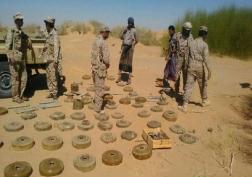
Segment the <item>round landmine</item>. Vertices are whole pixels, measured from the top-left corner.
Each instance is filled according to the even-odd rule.
[[[92,110],[93,110],[95,105],[93,103],[89,103],[91,104],[88,104],[88,108]]]
[[[103,99],[104,97],[104,101],[114,100],[113,99],[113,95],[112,95],[108,93],[106,93],[105,95],[104,93]]]
[[[119,101],[120,104],[122,104],[126,105],[131,104],[131,99],[128,97],[123,97],[125,98],[120,98]]]
[[[52,128],[52,124],[51,123],[42,121],[37,121],[39,122],[35,122],[34,127],[37,131],[45,131],[53,129]]]
[[[127,131],[123,131],[121,134],[121,138],[126,140],[130,141],[136,138],[137,137],[137,133],[133,131],[129,130],[125,130]]]
[[[150,109],[151,111],[156,112],[163,112],[163,108],[160,106],[152,106]]]
[[[144,103],[148,100],[144,97],[139,96],[135,98],[135,102],[138,103]]]
[[[115,79],[115,77],[111,75],[110,74],[107,78],[107,80],[114,81]]]
[[[146,118],[150,116],[152,114],[147,110],[144,109],[142,110],[139,112],[138,111],[138,116],[142,118]]]
[[[27,120],[32,119],[37,117],[37,114],[36,113],[31,111],[32,112],[26,112],[21,114],[21,118],[25,120]]]
[[[85,114],[82,112],[76,112],[74,113],[73,113],[69,116],[74,120],[82,120],[86,118]]]
[[[133,102],[132,107],[137,108],[143,108],[144,106],[144,104],[142,103],[134,103]]]
[[[123,158],[122,153],[116,150],[107,150],[109,151],[105,151],[102,155],[102,162],[107,165],[111,166],[115,166],[121,164],[123,160]]]
[[[73,93],[69,93],[65,95],[68,97],[64,99],[64,102],[73,102],[73,98],[74,94]]]
[[[94,168],[95,170],[96,164],[96,158],[93,156],[89,154],[85,153],[86,154],[81,154],[76,157],[73,162],[74,167],[78,170],[82,171],[83,172],[88,172],[93,170]]]
[[[138,95],[139,94],[135,91],[131,91],[130,93],[129,91],[129,96],[132,97],[137,97]]]
[[[111,114],[111,117],[115,119],[121,119],[125,116],[120,112],[115,112]]]
[[[149,128],[160,128],[161,127],[161,123],[158,121],[152,120],[148,122],[147,125]]]
[[[133,92],[133,88],[129,86],[125,86],[123,89],[123,91],[128,92]]]
[[[120,82],[118,82],[117,85],[118,86],[122,87],[127,85],[127,83],[122,81]]]
[[[63,144],[63,142],[62,138],[61,138],[57,136],[49,136],[42,140],[42,147],[47,150],[56,150],[61,148]]]
[[[83,96],[82,99],[83,104],[86,105],[92,103],[92,99],[93,100],[91,96]]]
[[[0,149],[4,144],[4,143],[0,138]]]
[[[115,142],[117,138],[116,137],[113,133],[109,132],[106,132],[102,134],[100,138],[102,142],[103,142],[107,144]]]
[[[181,141],[187,144],[192,144],[196,143],[197,139],[198,138],[194,136],[186,133],[181,135],[180,134],[179,138]]]
[[[122,120],[118,120],[116,123],[116,126],[120,128],[125,128],[129,127],[132,123],[130,121],[124,120],[120,119]]]
[[[4,172],[4,176],[7,177],[30,177],[33,171],[33,170],[31,166],[28,162],[22,161],[17,161],[15,162],[10,164],[5,167]]]
[[[140,160],[144,160],[150,158],[152,155],[152,149],[146,144],[141,144],[134,146],[134,147],[132,151],[133,156],[137,159]]]
[[[74,129],[75,125],[75,124],[71,122],[67,122],[65,121],[58,124],[58,126],[59,130],[64,131],[66,131]]]
[[[177,116],[175,112],[173,111],[167,110],[169,111],[165,111],[162,116],[168,121],[176,122],[175,121],[177,120]]]
[[[106,105],[106,108],[109,109],[116,109],[117,107],[116,102],[113,100],[109,100]]]
[[[14,150],[22,151],[30,149],[34,146],[35,142],[32,138],[25,136],[21,136],[17,138],[12,142],[12,146]]]
[[[95,118],[100,121],[107,121],[109,118],[109,114],[108,114],[104,112],[105,113],[101,113],[95,114]]]
[[[186,131],[184,128],[179,125],[175,124],[176,125],[172,125],[169,129],[171,129],[169,130],[176,134],[184,134]]]
[[[51,114],[50,115],[49,117],[54,120],[60,120],[65,119],[65,114],[62,112],[55,112]]]
[[[79,99],[74,99],[73,104],[73,110],[80,110],[84,108],[84,104],[82,100],[78,98]]]
[[[105,84],[104,89],[106,91],[110,91],[110,86],[106,86]]]
[[[16,132],[21,130],[24,129],[24,124],[20,123],[22,122],[12,121],[14,122],[10,122],[4,125],[4,129],[9,132]]]
[[[4,107],[0,107],[0,115],[3,115],[8,113],[8,109]]]
[[[77,127],[81,130],[82,130],[86,131],[91,129],[95,126],[88,120],[85,120],[81,121],[80,125],[79,123]]]
[[[86,89],[86,90],[90,92],[95,92],[95,87],[93,86],[91,86]]]
[[[83,80],[87,80],[91,79],[91,76],[87,74],[84,74],[82,77]]]
[[[90,146],[91,144],[91,140],[90,136],[84,135],[78,135],[72,138],[72,143],[73,147],[77,148],[78,149],[84,149]]]
[[[113,126],[114,125],[110,122],[106,121],[102,121],[97,124],[97,125],[99,129],[104,131],[109,130],[111,130]]]
[[[55,176],[61,174],[63,172],[64,168],[63,162],[61,160],[54,158],[49,158],[47,159],[46,159],[40,162],[39,167],[39,171],[42,176]]]
[[[168,101],[159,100],[158,102],[157,100],[157,104],[160,105],[165,106],[163,105],[168,105]]]

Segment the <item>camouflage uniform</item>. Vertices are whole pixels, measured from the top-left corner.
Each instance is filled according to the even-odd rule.
[[[6,47],[8,51],[7,55],[9,59],[13,58],[16,62],[12,63],[10,60],[10,70],[11,74],[12,90],[12,94],[13,100],[17,100],[22,98],[26,86],[27,80],[26,64],[27,54],[27,49],[32,47],[28,36],[21,30],[23,29],[19,29],[15,27],[8,31],[6,42]],[[15,20],[15,15],[14,18]]]
[[[197,37],[190,45],[190,51],[189,64],[187,80],[185,90],[184,99],[183,97],[184,103],[185,104],[187,104],[189,100],[192,93],[193,87],[196,80],[197,80],[199,86],[201,97],[203,102],[208,99],[207,98],[207,80],[205,72],[205,67],[210,71],[209,61],[208,58],[208,54],[209,52],[207,43],[205,42],[204,41],[202,37]]]
[[[107,74],[107,69],[106,65],[110,64],[109,63],[109,53],[108,46],[106,42],[100,34],[96,39],[94,43],[93,42],[91,57],[92,72],[92,76],[95,88],[95,93],[94,102],[95,106],[94,110],[97,112],[100,112],[103,108],[103,101],[104,91],[105,81]]]
[[[62,74],[62,68],[61,64],[62,60],[61,53],[60,48],[61,50],[60,44],[60,40],[56,30],[54,28],[51,32],[46,34],[46,39],[43,51],[43,56],[47,62],[46,72],[47,76],[47,83],[50,94],[54,96],[57,96],[58,90],[58,86],[57,81],[59,74]],[[57,67],[55,67],[55,64],[57,64]],[[59,69],[60,67],[60,71]]]
[[[176,78],[175,89],[177,93],[179,92],[180,82],[180,75],[182,70],[183,82],[183,90],[185,90],[185,87],[187,76],[188,63],[189,47],[190,42],[193,41],[193,37],[190,33],[190,35],[188,38],[184,38],[182,34],[180,32],[176,34],[177,43],[178,48],[176,62]]]

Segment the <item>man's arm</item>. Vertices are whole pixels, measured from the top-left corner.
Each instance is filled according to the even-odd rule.
[[[55,33],[54,38],[54,62],[57,63],[59,62],[59,54],[60,50],[59,52],[60,48],[60,44],[59,37],[57,33]]]
[[[108,47],[108,45],[104,43],[102,46],[103,57],[103,61],[107,67],[108,68],[110,64],[110,55]]]
[[[203,60],[208,71],[208,81],[211,77],[211,69],[209,61],[209,49],[207,44],[206,44],[203,51]]]
[[[11,50],[12,48],[12,37],[13,33],[12,29],[9,29],[7,34],[5,42],[5,46],[7,50]]]

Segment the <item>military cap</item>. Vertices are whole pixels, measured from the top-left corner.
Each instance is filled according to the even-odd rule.
[[[199,31],[203,31],[208,32],[208,28],[205,26],[200,26]]]
[[[100,31],[101,32],[111,32],[109,28],[110,27],[105,26],[101,28]]]
[[[54,24],[55,22],[55,18],[51,17],[46,17],[44,20],[45,23],[49,23]]]
[[[182,27],[187,30],[191,30],[192,29],[192,25],[191,22],[185,22]]]
[[[19,11],[18,13],[16,13],[13,17],[14,20],[19,20],[17,19],[23,20],[24,17],[23,16]]]

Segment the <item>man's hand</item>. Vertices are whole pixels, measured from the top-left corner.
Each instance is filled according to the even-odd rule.
[[[13,58],[10,58],[10,62],[11,64],[15,64],[16,62],[17,61]]]
[[[58,63],[54,62],[54,64],[53,64],[55,69],[57,69],[58,65]]]
[[[110,67],[110,64],[105,64],[107,69]]]

